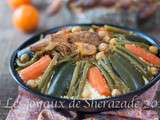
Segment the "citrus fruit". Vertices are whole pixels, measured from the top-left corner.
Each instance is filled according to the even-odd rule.
[[[38,28],[39,22],[39,14],[38,10],[34,7],[30,5],[24,5],[20,6],[18,9],[17,8],[14,12],[12,17],[13,23],[15,26],[17,28],[25,32],[31,32],[35,30],[36,30],[37,26]]]

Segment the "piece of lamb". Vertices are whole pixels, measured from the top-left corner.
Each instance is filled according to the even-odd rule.
[[[34,52],[36,51],[47,50],[45,51],[50,50],[51,50],[55,48],[58,45],[62,43],[71,43],[71,44],[75,42],[83,42],[91,44],[96,46],[100,44],[101,42],[101,41],[97,33],[94,33],[86,31],[80,31],[82,32],[77,32],[64,34],[63,32],[60,32],[48,35],[43,39],[36,43],[30,46],[30,50]]]
[[[90,32],[86,31],[79,31],[81,32],[77,32],[69,34],[69,40],[67,41],[72,42],[81,42],[88,43],[93,45],[98,46],[101,42],[100,38],[97,33]]]

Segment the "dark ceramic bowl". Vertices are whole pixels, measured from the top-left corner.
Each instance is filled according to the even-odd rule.
[[[10,60],[10,72],[12,76],[19,85],[27,91],[31,92],[30,93],[40,97],[41,98],[46,101],[53,102],[63,103],[63,105],[57,106],[61,109],[72,110],[82,112],[96,112],[107,111],[123,109],[129,107],[134,107],[133,104],[134,102],[135,104],[135,96],[138,96],[146,91],[154,85],[160,78],[160,73],[151,80],[148,84],[141,88],[135,91],[133,91],[127,94],[115,97],[101,99],[95,100],[74,100],[57,97],[46,95],[39,92],[33,90],[22,81],[15,69],[15,62],[17,55],[18,51],[19,51],[28,46],[38,41],[41,35],[45,35],[57,32],[58,31],[63,28],[66,28],[74,26],[90,27],[92,24],[71,24],[73,25],[68,25],[64,26],[56,27],[44,32],[38,34],[30,38],[16,49],[13,53]],[[149,37],[143,33],[128,28],[112,25],[110,26],[113,26],[124,29],[130,31],[134,32],[136,37],[139,37],[139,40],[145,41],[155,45],[160,48],[160,44],[155,40]],[[95,24],[93,25],[102,26],[105,24]],[[124,106],[124,105],[126,101],[127,105]],[[111,24],[106,24],[109,25]],[[128,106],[131,105],[133,106]]]

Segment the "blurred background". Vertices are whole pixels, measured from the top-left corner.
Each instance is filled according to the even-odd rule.
[[[22,43],[28,38],[37,33],[48,29],[56,26],[74,23],[109,23],[132,28],[140,30],[150,35],[156,39],[160,39],[160,0],[0,0],[0,120],[4,120],[10,108],[9,106],[13,103],[18,93],[18,87],[11,77],[9,73],[9,60],[12,52]]]

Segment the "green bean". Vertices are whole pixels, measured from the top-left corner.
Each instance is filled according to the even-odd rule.
[[[18,67],[17,66],[16,71],[19,71],[23,69],[23,67]]]
[[[129,44],[135,44],[139,46],[143,47],[147,49],[149,48],[149,45],[141,42],[134,41],[132,40],[133,41],[126,39],[127,38],[123,35],[119,34],[116,34],[112,36],[117,38],[117,40],[118,44],[123,45],[128,43]]]
[[[144,62],[146,61],[141,61],[138,57],[137,59],[135,55],[135,57],[133,56],[132,58],[132,55],[126,55],[128,54],[122,51],[124,50],[116,49],[119,50],[119,54],[126,58],[126,59],[130,60],[132,64],[136,66],[136,68],[138,68],[141,73],[145,75],[144,76],[148,79],[151,79],[152,75],[152,74],[148,72],[148,66],[152,66],[146,63]]]
[[[118,44],[123,44],[121,45],[128,44],[134,44],[138,46],[143,47],[146,49],[150,48],[149,47],[149,45],[143,43],[132,41],[125,40],[123,41],[118,41]]]
[[[143,70],[148,68],[145,68],[138,62],[132,57],[128,55],[122,51],[116,48],[113,50],[122,56],[127,59],[141,71],[139,72],[141,72],[145,75],[146,75],[147,79],[149,76],[147,74],[148,74],[146,70]]]
[[[48,83],[46,83],[46,88],[44,90],[46,94],[47,94],[51,84],[52,80],[51,81],[50,79]],[[51,76],[54,75],[55,73],[55,72],[54,70]],[[53,77],[51,77],[51,78],[52,78]]]
[[[54,68],[57,63],[58,56],[56,55],[55,55],[52,60],[51,62],[45,71],[40,80],[41,82],[39,86],[38,85],[38,89],[42,90],[43,93],[44,91],[45,88],[43,87],[46,87],[45,84],[47,82],[51,79],[51,77],[53,74]]]
[[[115,89],[116,87],[124,93],[122,94],[128,93],[130,91],[128,87],[126,85],[114,72],[111,65],[110,64],[108,60],[106,60],[107,64],[105,64],[102,60],[100,61],[99,62],[108,73],[111,77],[115,84]]]
[[[149,80],[145,77],[143,75],[142,79],[143,78],[145,85],[149,83]]]
[[[145,69],[147,68],[147,64],[143,62],[138,58],[136,57],[138,56],[136,56],[129,51],[125,48],[120,46],[116,46],[116,48],[117,48],[123,52],[130,56],[134,59],[142,66],[143,66],[144,70]]]
[[[106,81],[108,85],[111,90],[114,89],[114,82],[110,76],[104,69],[101,64],[97,64],[96,62],[92,63],[95,64],[97,66],[104,76]]]
[[[77,56],[77,53],[74,53],[70,55],[66,57],[65,57],[58,62],[58,64],[59,64],[69,61],[73,59],[72,56],[73,58],[76,54]]]
[[[51,82],[51,76],[54,75],[55,71],[49,73],[47,79],[46,77],[44,84],[43,82],[43,87],[41,89],[42,94],[43,93],[47,93],[49,86]],[[41,84],[42,84],[42,83],[41,82]]]
[[[115,54],[112,55],[109,59],[109,60],[111,63],[114,69],[121,78],[130,89],[130,90],[134,90],[139,88],[143,86],[144,84],[144,82],[142,80],[142,76],[143,76],[140,72],[136,70],[135,66],[133,66],[133,65],[129,63],[130,62],[119,55],[115,53]]]
[[[154,65],[149,63],[145,61],[140,60],[140,59],[129,51],[125,48],[121,46],[117,45],[116,48],[127,54],[127,55],[132,57],[134,59],[140,64],[141,64],[142,67],[143,65],[143,70],[144,68],[147,72],[147,67],[150,66],[152,66],[160,68],[160,65]],[[149,76],[150,77],[151,77],[150,73]]]
[[[108,29],[106,30],[113,32],[126,34],[131,35],[135,34],[133,32],[129,31],[119,28],[107,25],[104,26],[104,28]]]
[[[72,90],[73,87],[77,81],[78,77],[79,77],[79,73],[81,64],[81,62],[77,62],[76,65],[75,70],[74,70],[72,79],[70,85],[67,95],[67,96],[71,96],[73,91]]]
[[[84,67],[83,72],[80,83],[79,84],[78,92],[77,97],[78,98],[79,98],[82,92],[86,82],[87,76],[88,71],[91,65],[92,64],[90,64],[87,62],[86,62]]]
[[[81,61],[80,71],[78,77],[77,81],[73,87],[73,95],[71,96],[76,96],[77,97],[79,87],[81,79],[82,74],[83,76],[84,65],[85,67],[85,62],[83,61]]]
[[[73,84],[73,82],[71,81],[72,82],[72,85],[70,86],[69,92],[67,93],[68,95],[67,95],[69,97],[77,96],[78,93],[78,87],[79,87],[80,80],[83,73],[83,69],[84,69],[85,62],[84,61],[80,61],[78,64],[81,64],[79,65],[79,70],[78,71],[76,71],[78,73],[77,79],[76,78],[74,84]],[[73,80],[74,78],[71,79]],[[73,76],[74,77],[74,76]]]

